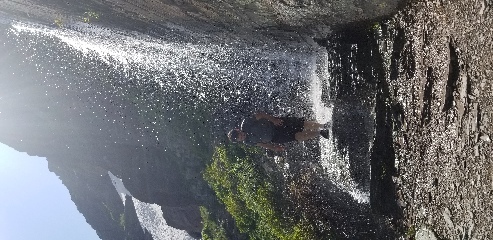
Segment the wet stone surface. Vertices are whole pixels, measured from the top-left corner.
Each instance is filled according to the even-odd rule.
[[[381,43],[382,51],[388,58],[386,66],[390,71],[386,79],[389,93],[386,105],[400,110],[393,112],[397,117],[393,118],[393,145],[395,150],[397,175],[394,179],[397,187],[398,200],[403,210],[403,232],[409,232],[408,237],[412,236],[410,229],[419,229],[425,226],[435,232],[438,239],[493,239],[493,165],[491,157],[493,147],[491,142],[493,105],[493,58],[491,54],[493,47],[493,15],[490,1],[415,1],[383,27],[383,33],[388,35]]]

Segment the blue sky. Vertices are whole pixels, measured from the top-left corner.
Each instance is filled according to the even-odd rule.
[[[0,143],[0,240],[31,240],[35,239],[64,240],[68,239],[75,240],[88,240],[99,239],[96,233],[86,221],[73,202],[67,189],[56,175],[48,170],[47,158],[29,156],[25,153],[18,152],[12,148]]]

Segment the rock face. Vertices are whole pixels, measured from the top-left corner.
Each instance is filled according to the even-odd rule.
[[[417,240],[435,240],[437,239],[434,233],[430,230],[424,227],[424,228],[419,229],[416,233],[415,238]]]
[[[64,20],[79,20],[84,17],[85,12],[92,11],[99,13],[102,21],[114,23],[118,26],[126,27],[135,26],[135,22],[146,23],[139,26],[141,31],[152,30],[153,27],[175,25],[199,31],[205,27],[219,36],[229,32],[240,33],[244,31],[250,32],[255,31],[271,34],[278,32],[295,31],[302,34],[318,34],[320,38],[325,36],[329,28],[351,22],[380,18],[395,12],[404,1],[385,0],[355,1],[344,0],[338,1],[310,0],[247,1],[241,0],[217,1],[174,1],[170,0],[158,1],[144,0],[146,1],[94,0],[81,2],[75,1],[49,0],[44,1],[22,0],[4,2],[0,10],[19,16],[30,18],[34,17],[49,23],[54,23],[55,19]]]
[[[158,137],[167,140],[166,149],[154,141],[150,133],[136,127],[147,121],[130,102],[119,102],[123,110],[100,99],[88,101],[95,94],[66,90],[68,85],[56,87],[48,86],[42,80],[45,76],[38,73],[34,67],[24,63],[24,55],[13,53],[0,59],[2,65],[17,64],[23,71],[23,75],[11,81],[0,81],[1,108],[0,121],[0,141],[20,151],[48,158],[50,172],[54,172],[68,189],[78,209],[102,239],[149,238],[136,232],[139,228],[128,207],[124,207],[109,178],[108,171],[123,179],[126,188],[139,200],[161,205],[169,225],[186,230],[194,236],[200,236],[201,226],[198,206],[214,201],[214,196],[202,179],[201,173],[205,163],[204,158],[211,150],[209,145],[199,150],[189,142],[171,136],[182,136],[180,129],[170,127]],[[100,18],[91,20],[99,24],[157,35],[161,29],[185,28],[191,31],[204,32],[216,36],[219,40],[223,36],[245,38],[252,38],[250,33],[267,37],[253,40],[275,39],[288,41],[293,36],[315,36],[324,37],[331,28],[345,23],[371,19],[391,13],[397,6],[397,1],[389,0],[359,1],[307,1],[303,0],[269,1],[102,1],[68,1],[54,0],[40,1],[16,0],[1,3],[0,11],[10,17],[33,20],[49,24],[62,24],[74,21],[82,21],[87,12],[97,12]],[[123,214],[130,217],[123,227],[118,217]],[[0,74],[2,79],[12,79],[11,73],[4,72]],[[8,52],[13,46],[1,45],[1,52]],[[124,116],[126,121],[114,121]],[[97,108],[98,104],[108,108]]]
[[[404,213],[404,221],[408,228],[426,226],[434,231],[439,239],[493,239],[492,206],[492,167],[491,163],[492,147],[490,139],[492,132],[492,94],[493,60],[491,56],[493,36],[491,31],[492,21],[491,3],[480,1],[447,2],[437,1],[416,1],[411,7],[395,18],[395,30],[392,35],[393,45],[388,45],[395,57],[390,66],[392,73],[387,81],[390,89],[389,105],[401,111],[396,112],[394,143],[399,176],[396,180]]]

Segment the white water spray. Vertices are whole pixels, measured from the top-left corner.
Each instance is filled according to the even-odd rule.
[[[360,190],[351,175],[348,155],[335,148],[337,140],[333,138],[332,130],[330,129],[329,139],[320,138],[320,158],[321,164],[329,178],[340,188],[347,192],[356,200],[360,203],[369,203],[369,197],[370,193]],[[330,85],[330,76],[328,72],[328,56],[326,51],[324,48],[320,48],[312,59],[312,65],[317,67],[313,67],[311,72],[310,91],[310,99],[312,103],[312,108],[317,122],[322,123],[327,123],[331,125],[333,109],[333,105],[322,103],[322,97],[323,81]]]

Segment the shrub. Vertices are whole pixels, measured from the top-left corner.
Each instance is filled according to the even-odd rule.
[[[275,189],[271,181],[255,161],[260,155],[255,148],[251,148],[237,145],[224,145],[216,147],[212,160],[212,163],[208,165],[203,176],[216,193],[217,197],[224,203],[226,209],[232,216],[240,232],[249,234],[250,239],[314,239],[314,232],[312,227],[304,221],[296,221],[284,218],[279,207],[281,201],[276,201]]]
[[[205,207],[201,206],[200,211],[202,219],[203,226],[202,235],[202,239],[205,240],[227,240],[226,233],[226,232],[222,225],[217,223],[211,217],[209,212]]]

